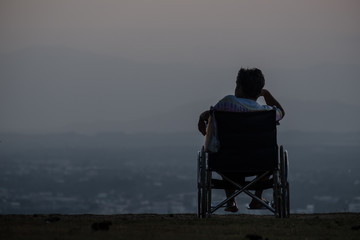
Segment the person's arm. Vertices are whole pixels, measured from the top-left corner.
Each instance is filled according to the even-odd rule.
[[[280,104],[272,95],[268,90],[264,89],[263,89],[260,95],[261,96],[263,96],[267,105],[272,106],[274,106],[281,110],[282,114],[282,118],[283,117],[285,116],[285,112],[281,105]]]
[[[206,133],[206,127],[208,120],[210,116],[210,111],[208,110],[204,112],[200,115],[198,123],[198,129],[205,137]]]

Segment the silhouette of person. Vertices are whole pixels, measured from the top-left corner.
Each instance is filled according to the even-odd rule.
[[[268,90],[264,89],[265,79],[261,71],[257,68],[247,69],[241,68],[238,73],[236,82],[235,95],[229,95],[220,100],[214,107],[214,109],[219,111],[238,112],[265,111],[276,109],[276,120],[279,121],[285,116],[285,112],[280,104],[272,95]],[[199,118],[198,125],[198,129],[205,137],[206,133],[206,128],[210,114],[209,110],[202,113]],[[233,212],[237,212],[238,208],[234,198],[228,202],[225,211]],[[249,209],[258,209],[263,207],[260,203],[255,200],[252,200],[249,205]],[[244,178],[237,175],[229,174],[226,176],[237,182],[243,182]],[[255,191],[255,195],[266,202],[268,201],[262,197],[263,190],[261,189]],[[257,99],[261,96],[265,98],[266,105],[262,105],[257,102]],[[226,196],[229,198],[236,190],[225,189]]]

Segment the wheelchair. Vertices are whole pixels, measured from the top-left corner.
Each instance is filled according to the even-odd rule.
[[[219,150],[216,152],[206,152],[204,147],[198,152],[197,169],[198,209],[198,218],[207,218],[220,208],[225,207],[227,203],[240,194],[244,193],[254,199],[271,212],[278,218],[288,218],[290,215],[290,203],[288,173],[289,166],[288,153],[283,146],[278,147],[277,142],[277,124],[275,114],[275,110],[269,111],[247,112],[226,112],[216,111],[212,109],[211,113],[216,123],[217,136],[219,143]],[[212,189],[231,189],[235,190],[234,194],[212,207]],[[273,189],[273,198],[271,202],[266,202],[249,191],[259,189]],[[246,176],[245,181],[237,182],[227,176],[227,174],[243,176]],[[213,178],[214,173],[221,176],[223,180]],[[253,179],[247,180],[250,176]]]

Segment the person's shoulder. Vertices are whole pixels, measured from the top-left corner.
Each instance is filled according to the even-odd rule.
[[[227,95],[217,102],[217,104],[213,107],[217,110],[223,110],[227,108],[227,106],[234,104],[236,104],[237,101],[235,96],[233,95]]]
[[[228,95],[224,97],[220,100],[219,101],[218,103],[228,102],[232,102],[237,101],[237,98],[233,95]]]
[[[221,99],[223,100],[237,100],[237,98],[233,95],[226,95],[226,96]]]

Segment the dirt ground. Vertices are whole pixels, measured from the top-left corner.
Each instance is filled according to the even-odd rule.
[[[167,239],[204,239],[208,240],[215,239],[259,240],[292,239],[339,239],[343,240],[360,239],[360,213],[337,213],[335,214],[325,214],[293,215],[288,219],[277,219],[272,216],[244,215],[214,215],[209,219],[198,219],[194,214],[179,214],[159,215],[155,214],[97,215],[0,215],[0,239],[4,240],[11,239],[32,239],[36,240],[47,239],[84,239],[88,240],[95,239]]]

